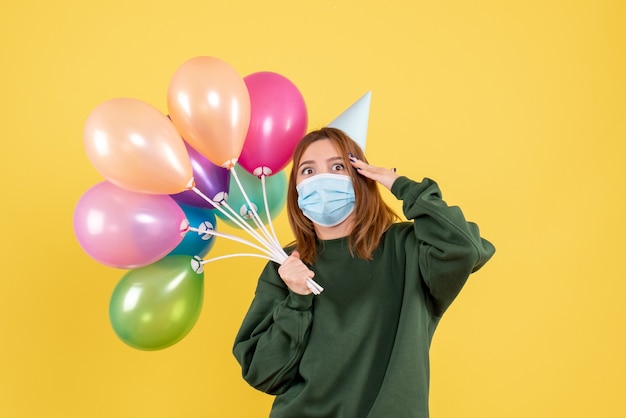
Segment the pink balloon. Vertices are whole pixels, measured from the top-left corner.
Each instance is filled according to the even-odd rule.
[[[306,132],[308,120],[307,110],[303,96],[294,84],[284,76],[271,72],[259,72],[248,75],[244,78],[250,97],[251,104],[250,123],[242,151],[238,163],[248,172],[258,176],[275,174],[282,170],[290,161],[296,145]]]
[[[76,236],[83,250],[91,257],[101,263],[112,267],[132,269],[151,264],[167,255],[181,242],[188,226],[185,214],[179,205],[168,195],[144,194],[120,188],[106,180],[90,188],[80,199],[75,209],[73,223]]]

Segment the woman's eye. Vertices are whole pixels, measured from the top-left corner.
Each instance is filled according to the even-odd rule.
[[[341,171],[345,168],[343,164],[334,164],[332,167],[332,171]]]
[[[301,172],[302,175],[309,175],[313,173],[313,170],[310,168],[304,168]]]

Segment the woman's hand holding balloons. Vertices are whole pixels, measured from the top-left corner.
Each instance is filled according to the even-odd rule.
[[[297,251],[293,251],[291,255],[287,258],[279,268],[278,272],[281,278],[289,288],[293,292],[304,295],[312,293],[312,292],[307,284],[307,279],[312,279],[316,274],[306,266],[300,259],[299,253]]]

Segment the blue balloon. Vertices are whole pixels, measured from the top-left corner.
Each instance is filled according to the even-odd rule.
[[[203,259],[209,252],[215,244],[216,237],[212,235],[192,231],[188,231],[177,247],[168,254],[171,255],[181,255],[198,256]],[[216,217],[213,210],[193,206],[185,205],[179,203],[191,227],[200,229],[207,228],[217,230]]]

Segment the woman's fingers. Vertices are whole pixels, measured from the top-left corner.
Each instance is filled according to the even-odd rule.
[[[313,278],[315,274],[300,260],[298,253],[294,251],[280,267],[279,266],[278,272],[281,278],[285,283],[293,292],[301,294],[308,294],[312,292],[307,285],[307,279]]]
[[[390,189],[394,181],[399,177],[396,172],[395,168],[390,169],[381,167],[378,167],[370,165],[350,154],[349,156],[352,166],[357,170],[359,174],[378,182],[379,183]]]

